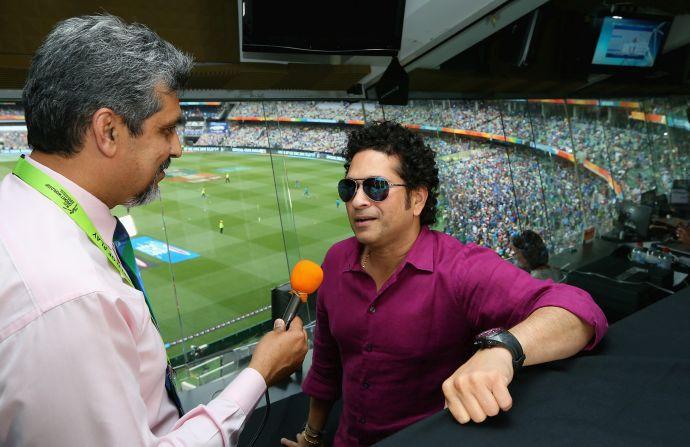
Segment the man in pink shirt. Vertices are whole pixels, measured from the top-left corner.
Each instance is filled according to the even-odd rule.
[[[343,408],[335,438],[335,447],[370,445],[411,424],[447,407],[459,423],[480,422],[512,407],[512,399],[508,387],[520,367],[564,358],[595,346],[607,330],[605,316],[587,293],[571,286],[538,280],[500,258],[494,251],[471,244],[465,245],[450,236],[427,228],[435,222],[436,198],[439,181],[433,151],[424,144],[420,136],[392,122],[371,124],[350,134],[345,154],[346,177],[338,183],[338,193],[345,204],[354,236],[330,248],[323,262],[324,280],[318,292],[317,317],[312,367],[302,385],[305,393],[311,397],[307,423],[295,442],[283,438],[283,446],[315,447],[322,445],[322,431],[334,401],[343,398]]]
[[[182,117],[177,94],[191,71],[192,60],[143,25],[127,25],[115,17],[104,15],[68,19],[55,26],[34,57],[23,94],[29,142],[34,152],[18,161],[14,171],[0,182],[0,436],[1,446],[142,446],[146,445],[235,446],[241,429],[266,387],[297,369],[306,354],[306,334],[299,319],[286,331],[281,319],[259,343],[250,364],[218,397],[183,414],[167,368],[165,351],[136,268],[126,254],[131,244],[120,222],[109,213],[118,204],[133,206],[153,200],[171,159],[181,156],[181,147],[175,130]]]

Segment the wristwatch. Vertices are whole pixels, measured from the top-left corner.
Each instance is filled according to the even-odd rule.
[[[499,346],[507,349],[511,353],[514,372],[514,374],[522,367],[525,357],[521,346],[516,337],[511,334],[508,330],[501,328],[494,328],[485,331],[476,336],[474,346],[480,349],[485,349]]]

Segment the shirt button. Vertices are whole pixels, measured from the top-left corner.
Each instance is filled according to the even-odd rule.
[[[373,346],[372,343],[367,343],[365,346],[365,351],[370,352],[373,350]]]
[[[371,313],[375,313],[376,311],[376,309],[374,305],[372,305],[371,307],[370,305],[369,312]]]
[[[362,385],[362,386],[365,390],[368,389],[369,389],[370,385],[368,382],[364,382]]]
[[[367,423],[366,422],[365,416],[364,418],[363,416],[359,418],[359,423],[363,424]]]

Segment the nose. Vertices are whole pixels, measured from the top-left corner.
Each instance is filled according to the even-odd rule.
[[[364,208],[371,205],[371,202],[368,196],[364,192],[362,182],[358,182],[358,186],[356,190],[355,195],[351,201],[352,206],[356,208]]]
[[[173,158],[180,158],[182,154],[182,146],[179,137],[179,135],[175,135],[170,152],[170,156]]]

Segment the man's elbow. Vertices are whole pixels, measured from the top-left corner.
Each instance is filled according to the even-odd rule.
[[[577,352],[579,352],[592,343],[596,335],[596,332],[594,326],[588,323],[583,320],[578,318],[580,325],[580,329],[579,331],[581,335],[579,347]]]

